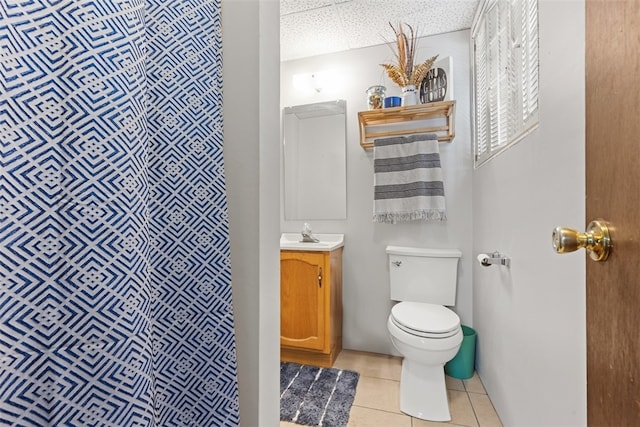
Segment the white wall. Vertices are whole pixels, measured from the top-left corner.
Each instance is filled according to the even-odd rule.
[[[409,246],[443,248],[459,248],[463,253],[459,269],[459,283],[456,310],[465,324],[472,324],[472,288],[471,284],[473,255],[471,237],[472,214],[471,209],[472,166],[470,141],[469,30],[424,38],[420,39],[417,58],[423,60],[436,54],[442,57],[453,56],[454,78],[454,94],[456,101],[456,136],[452,144],[444,143],[440,144],[446,196],[448,221],[443,223],[373,224],[372,219],[373,197],[373,150],[364,151],[359,144],[357,112],[367,109],[366,89],[371,85],[382,84],[387,87],[387,95],[400,95],[400,89],[389,81],[379,64],[392,61],[392,53],[387,44],[373,47],[285,62],[281,65],[281,107],[340,99],[347,100],[347,220],[323,221],[310,221],[314,232],[323,233],[345,233],[345,243],[343,262],[343,344],[345,348],[389,354],[394,352],[388,338],[386,322],[391,306],[385,248],[388,244]],[[295,73],[311,73],[334,68],[339,76],[333,82],[338,88],[325,88],[319,93],[313,92],[303,93],[293,87],[292,78]],[[281,212],[281,232],[300,232],[304,221],[285,221]]]
[[[230,224],[232,283],[237,350],[240,409],[240,421],[243,426],[278,426],[279,421],[279,207],[273,201],[279,199],[279,119],[278,84],[279,62],[279,3],[271,1],[243,0],[224,0],[223,5],[224,149]]]
[[[584,229],[585,218],[584,143],[585,138],[584,99],[585,72],[584,67],[584,3],[580,1],[540,1],[540,126],[536,132],[473,173],[473,239],[474,253],[499,249],[512,258],[512,269],[474,265],[474,324],[478,334],[477,369],[505,426],[585,426],[586,418],[585,252],[559,256],[551,248],[551,230],[559,224]]]

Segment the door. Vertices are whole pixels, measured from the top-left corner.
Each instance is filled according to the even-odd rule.
[[[295,252],[281,251],[281,345],[291,347],[313,350],[325,350],[326,334],[325,309],[327,302],[325,296],[328,286],[323,283],[324,279],[323,275],[327,271],[325,267],[325,255],[321,252]]]
[[[612,253],[606,262],[594,262],[587,258],[587,413],[589,426],[637,426],[640,422],[640,3],[636,0],[616,1],[587,0],[586,8],[586,224],[598,217],[608,221],[611,227]]]

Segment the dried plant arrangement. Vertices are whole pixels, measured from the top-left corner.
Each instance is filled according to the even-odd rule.
[[[388,44],[394,52],[397,64],[380,64],[386,71],[390,79],[401,88],[410,85],[419,86],[439,55],[436,55],[419,64],[414,66],[417,38],[414,29],[411,25],[405,24],[409,30],[408,35],[403,28],[403,24],[399,24],[396,29],[390,22],[389,24],[395,35],[395,46],[397,50],[393,50],[393,43]]]

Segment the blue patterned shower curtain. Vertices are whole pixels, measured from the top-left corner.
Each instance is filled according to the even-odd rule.
[[[221,22],[219,0],[0,0],[0,425],[31,426],[237,426],[239,419],[230,271],[230,253],[223,159]]]

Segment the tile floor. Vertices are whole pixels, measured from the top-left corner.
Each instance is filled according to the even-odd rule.
[[[336,368],[352,370],[361,373],[353,405],[350,412],[349,427],[373,426],[396,427],[424,427],[445,425],[471,427],[503,427],[477,374],[468,380],[460,380],[446,376],[452,420],[448,423],[431,422],[413,418],[399,411],[399,384],[401,369],[401,358],[384,355],[347,350],[343,350],[334,364]],[[280,427],[290,427],[296,424],[281,422]]]

